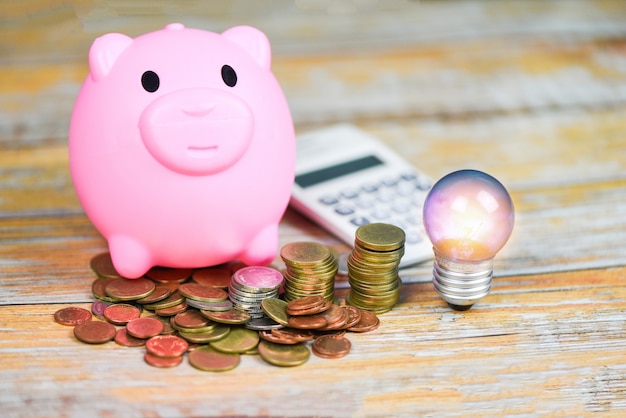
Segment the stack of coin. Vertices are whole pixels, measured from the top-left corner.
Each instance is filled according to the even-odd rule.
[[[334,252],[322,244],[311,242],[293,242],[282,247],[280,255],[286,265],[284,294],[284,298],[287,302],[306,296],[321,296],[331,302],[334,298],[335,277],[337,273],[337,258]]]
[[[399,264],[404,252],[405,233],[402,229],[392,225],[383,223],[374,223],[360,226],[356,231],[354,248],[348,260],[348,278],[350,285],[350,290],[346,296],[346,303],[353,306],[380,314],[391,310],[397,302],[400,294],[401,282],[398,274]]]
[[[251,318],[260,318],[264,317],[264,313],[261,307],[261,303],[264,299],[271,298],[277,298],[279,290],[283,282],[283,277],[280,272],[270,267],[260,266],[250,266],[239,269],[233,275],[229,287],[229,297],[235,308],[245,311],[249,314]]]

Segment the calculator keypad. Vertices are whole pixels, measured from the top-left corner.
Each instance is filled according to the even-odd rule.
[[[336,213],[357,227],[368,223],[381,222],[392,224],[402,228],[406,232],[406,244],[418,244],[423,238],[423,228],[420,215],[422,206],[428,192],[432,186],[429,180],[412,172],[408,172],[395,177],[384,178],[378,183],[369,182],[342,190],[336,194],[319,196],[319,201],[324,205],[333,208]]]

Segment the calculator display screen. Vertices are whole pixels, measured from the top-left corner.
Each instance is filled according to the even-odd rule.
[[[384,164],[378,157],[371,155],[365,157],[334,165],[310,172],[301,174],[295,177],[295,183],[304,188],[318,184],[335,178],[353,173],[362,170]]]

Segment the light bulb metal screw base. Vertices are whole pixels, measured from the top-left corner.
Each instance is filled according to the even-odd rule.
[[[444,257],[435,250],[435,258],[433,272],[433,282],[435,289],[442,298],[453,309],[461,311],[471,308],[476,302],[489,294],[491,289],[493,273],[493,259],[478,261],[455,261]]]

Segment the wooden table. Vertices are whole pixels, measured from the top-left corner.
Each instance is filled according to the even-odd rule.
[[[584,416],[598,412],[608,416],[625,416],[626,400],[626,3],[618,1],[496,2],[318,2],[302,1],[189,3],[167,2],[55,2],[43,0],[0,4],[0,408],[2,416],[159,417],[227,415],[266,416],[475,416],[520,415]],[[172,20],[218,32],[234,24],[252,24],[267,32],[274,48],[273,69],[288,97],[298,133],[340,121],[350,122],[379,137],[435,179],[459,168],[478,168],[500,179],[511,192],[518,213],[512,238],[496,259],[493,292],[467,312],[451,311],[430,284],[430,262],[401,271],[406,283],[398,307],[381,316],[382,326],[372,333],[350,335],[353,351],[344,359],[328,360],[313,356],[303,367],[274,368],[255,356],[246,356],[238,368],[222,374],[199,372],[186,362],[174,369],[154,369],[142,361],[143,351],[110,343],[93,347],[73,340],[71,328],[54,323],[52,313],[65,306],[91,307],[91,257],[106,250],[106,243],[86,218],[74,194],[67,166],[67,128],[74,98],[87,71],[86,56],[91,40],[103,33],[117,30],[134,36],[161,27]],[[280,243],[312,239],[344,252],[350,248],[290,208],[280,226]]]

